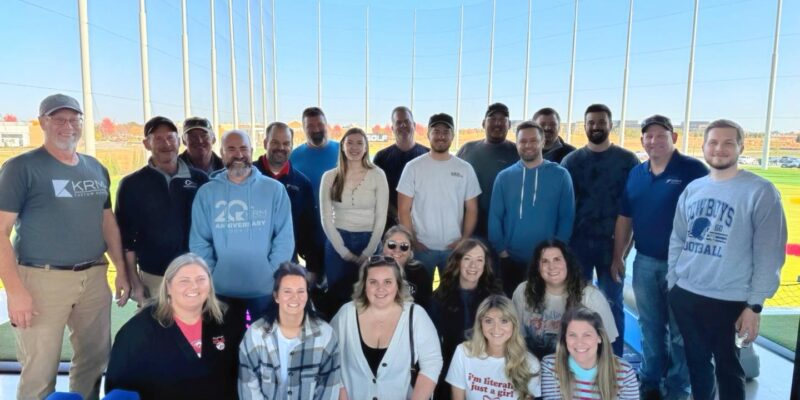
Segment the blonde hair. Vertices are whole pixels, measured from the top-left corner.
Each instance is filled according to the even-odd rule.
[[[345,141],[348,136],[357,134],[363,137],[365,144],[365,151],[362,157],[361,162],[362,166],[367,169],[371,169],[376,168],[369,158],[369,143],[367,135],[362,129],[353,127],[347,130],[340,141],[338,161],[336,168],[336,173],[330,191],[330,196],[333,201],[341,202],[343,192],[348,169],[347,159],[345,155]]]
[[[562,399],[572,400],[575,384],[575,378],[569,367],[569,354],[566,343],[566,334],[569,323],[573,321],[583,321],[589,323],[594,328],[601,340],[597,352],[597,372],[594,384],[600,393],[601,399],[615,399],[618,393],[616,375],[619,365],[617,360],[613,353],[611,343],[598,313],[585,307],[579,307],[568,310],[562,317],[559,339],[555,355],[555,372],[558,380]]]
[[[403,270],[393,258],[388,256],[377,255],[371,257],[360,266],[359,273],[359,279],[353,286],[353,293],[352,298],[358,310],[362,311],[370,305],[366,293],[366,282],[369,269],[379,267],[388,267],[392,268],[397,286],[397,293],[395,297],[395,302],[402,306],[406,302],[413,301],[408,284],[405,279]]]
[[[504,353],[505,361],[504,371],[518,395],[518,399],[525,399],[534,395],[528,391],[528,382],[539,373],[533,374],[527,358],[528,352],[520,330],[519,319],[510,299],[502,295],[490,295],[479,304],[470,338],[463,343],[468,356],[484,359],[488,357],[487,348],[487,340],[483,333],[482,320],[491,309],[495,309],[501,312],[503,318],[507,318],[512,324],[511,336],[505,345]]]
[[[152,302],[154,303],[153,317],[158,321],[161,326],[168,327],[173,324],[174,318],[168,287],[170,283],[182,268],[189,265],[198,265],[204,270],[208,277],[209,283],[209,290],[208,297],[203,306],[202,311],[203,315],[211,318],[218,323],[222,323],[224,311],[224,305],[217,300],[211,274],[207,264],[203,258],[193,253],[186,253],[175,258],[168,266],[164,274],[164,278],[159,286],[158,295]]]

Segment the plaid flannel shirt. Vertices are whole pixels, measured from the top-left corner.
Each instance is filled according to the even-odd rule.
[[[339,390],[341,383],[338,347],[338,341],[331,327],[322,320],[306,317],[300,338],[300,342],[290,353],[289,376],[285,393],[278,393],[280,366],[277,341],[278,324],[270,324],[261,319],[252,324],[241,343],[239,353],[240,362],[238,385],[240,400],[261,399],[296,399],[303,400],[312,399],[317,400],[338,399]]]

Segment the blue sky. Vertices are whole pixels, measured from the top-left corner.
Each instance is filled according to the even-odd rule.
[[[492,1],[448,0],[401,2],[322,0],[322,105],[331,123],[365,123],[365,13],[369,5],[370,125],[387,123],[393,106],[410,104],[413,9],[417,9],[415,109],[416,120],[422,123],[435,111],[455,114],[460,6],[464,4],[461,127],[479,126],[487,104]],[[775,0],[701,0],[697,40],[692,120],[732,118],[754,132],[764,130],[776,8]],[[41,98],[56,90],[80,97],[81,80],[76,1],[6,0],[0,15],[0,34],[6,47],[0,59],[0,114],[13,113],[23,119],[34,118]],[[572,35],[573,2],[569,0],[534,0],[528,115],[523,115],[523,99],[528,0],[497,0],[492,101],[502,101],[510,107],[513,119],[528,118],[538,107],[554,106],[566,119]],[[653,113],[667,114],[678,124],[684,117],[693,0],[635,0],[629,83],[627,119],[641,119]],[[142,121],[141,80],[139,57],[138,1],[94,1],[89,2],[92,80],[96,120],[107,116],[118,122]],[[620,113],[629,0],[584,0],[580,2],[573,120],[580,119],[587,104],[606,102],[618,118]],[[276,0],[279,120],[297,120],[303,108],[317,103],[317,1],[308,0]],[[147,0],[152,111],[176,119],[183,119],[180,0]],[[784,0],[773,127],[780,131],[800,129],[800,26],[800,1]],[[193,114],[211,116],[209,0],[188,0],[191,98]],[[256,120],[262,122],[261,61],[267,66],[267,120],[273,121],[272,0],[264,0],[266,58],[261,57],[259,0],[251,0]],[[229,34],[227,0],[215,0],[220,118],[223,122],[232,120]],[[246,0],[234,0],[234,24],[239,120],[246,123],[251,116],[248,95]]]

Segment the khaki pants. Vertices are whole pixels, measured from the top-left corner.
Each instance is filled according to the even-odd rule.
[[[139,269],[139,275],[142,282],[145,287],[145,294],[147,299],[152,299],[157,298],[160,288],[161,283],[163,280],[163,276],[148,273]]]
[[[18,266],[18,272],[23,284],[33,298],[33,306],[36,313],[29,328],[13,330],[17,341],[17,356],[22,368],[17,394],[18,399],[42,399],[54,391],[65,326],[69,328],[69,338],[74,351],[69,373],[69,390],[80,394],[86,399],[98,399],[99,379],[107,365],[111,345],[110,322],[111,292],[106,279],[107,266],[97,266],[77,272]]]

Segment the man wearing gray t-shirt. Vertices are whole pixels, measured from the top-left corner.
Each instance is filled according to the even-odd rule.
[[[75,152],[84,118],[79,103],[74,98],[57,93],[42,100],[38,119],[45,136],[44,146],[8,160],[0,170],[0,229],[4,233],[0,243],[0,277],[7,291],[9,315],[16,339],[18,360],[22,367],[17,393],[17,399],[41,399],[54,391],[65,325],[70,328],[70,339],[74,352],[70,373],[69,391],[80,393],[85,399],[98,399],[99,382],[107,363],[110,350],[110,315],[111,295],[106,278],[108,264],[105,251],[118,268],[115,283],[118,305],[123,306],[129,297],[129,284],[123,261],[120,234],[110,204],[108,172],[95,158]],[[17,232],[12,243],[9,239],[12,228]]]
[[[431,116],[428,125],[428,136],[431,146],[431,152],[420,156],[406,164],[397,187],[398,197],[398,212],[400,224],[412,230],[415,236],[415,258],[424,264],[432,278],[436,266],[442,272],[449,254],[459,241],[472,235],[476,225],[478,210],[477,198],[481,191],[475,172],[468,163],[450,154],[449,149],[453,139],[453,120],[450,115],[442,113]]]

